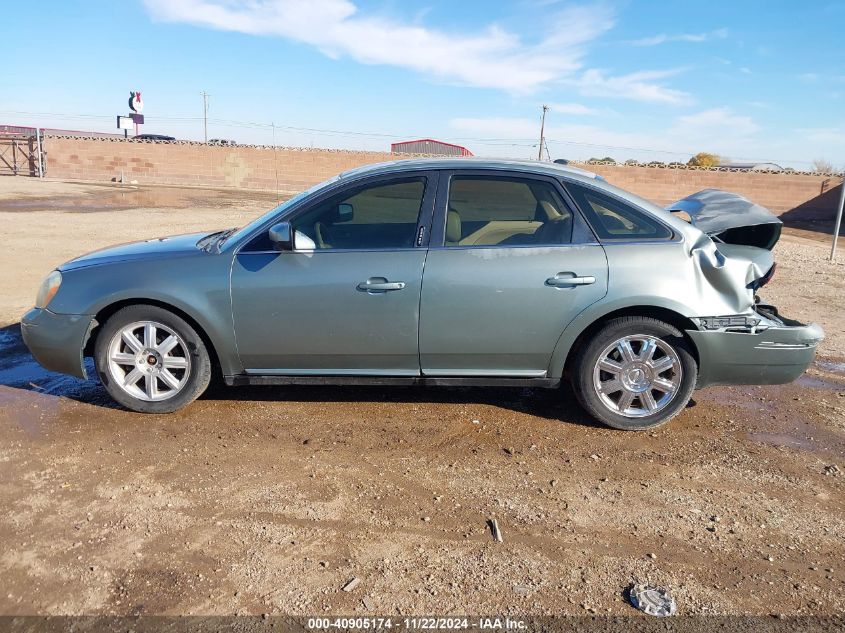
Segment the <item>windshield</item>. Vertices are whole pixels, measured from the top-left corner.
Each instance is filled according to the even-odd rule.
[[[306,197],[335,183],[339,179],[339,175],[320,183],[296,195],[284,202],[261,215],[254,220],[227,237],[226,242],[235,243],[241,238],[250,234],[275,216],[280,214],[290,207]]]

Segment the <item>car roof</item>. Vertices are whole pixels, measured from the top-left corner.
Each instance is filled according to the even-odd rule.
[[[469,157],[456,157],[454,158],[425,158],[403,159],[367,165],[345,171],[339,175],[339,179],[355,178],[370,175],[387,174],[399,171],[420,170],[500,170],[515,171],[559,177],[565,175],[596,180],[604,180],[600,175],[578,168],[554,163],[528,160],[518,160],[496,159]]]

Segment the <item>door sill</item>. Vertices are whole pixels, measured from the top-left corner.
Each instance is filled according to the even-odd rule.
[[[425,386],[442,387],[453,386],[510,387],[557,388],[560,384],[560,379],[548,378],[517,378],[486,376],[444,377],[418,376],[363,376],[341,375],[332,376],[298,375],[241,374],[223,377],[227,386],[314,385],[388,386]]]

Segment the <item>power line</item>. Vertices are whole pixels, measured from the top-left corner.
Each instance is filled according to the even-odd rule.
[[[173,122],[202,122],[207,126],[208,121],[216,125],[246,129],[283,130],[329,136],[342,136],[362,138],[387,139],[420,138],[426,134],[399,134],[318,128],[299,126],[286,126],[269,123],[199,117],[162,115],[154,117],[154,121]],[[694,150],[683,151],[629,146],[621,146],[556,139],[543,137],[543,147],[549,144],[622,151],[631,151],[680,156],[690,156],[696,154]],[[534,148],[538,147],[537,140],[528,138],[467,137],[450,136],[441,138],[446,141],[469,142],[494,147],[511,147]],[[114,117],[110,115],[80,114],[10,110],[0,110],[0,115],[17,115],[51,117],[68,119],[113,121]],[[784,158],[764,158],[736,157],[736,159],[760,162],[793,163],[811,165],[813,161],[806,161]],[[207,143],[207,130],[205,135]]]

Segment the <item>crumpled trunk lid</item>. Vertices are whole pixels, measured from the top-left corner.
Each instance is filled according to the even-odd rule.
[[[775,246],[781,234],[782,222],[767,209],[738,194],[715,189],[705,189],[668,205],[665,209],[674,213],[685,213],[694,227],[725,244],[749,246],[770,250]]]

